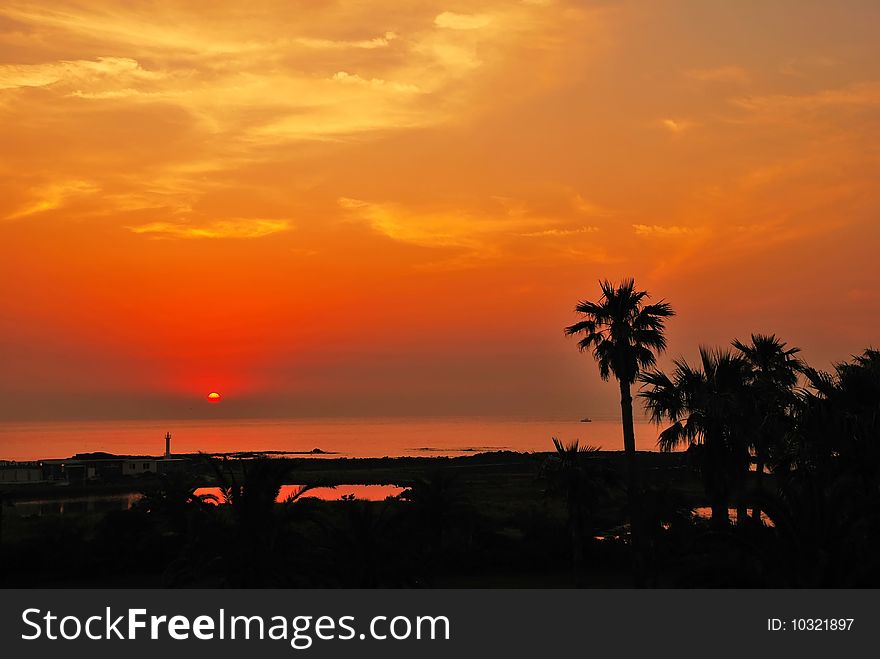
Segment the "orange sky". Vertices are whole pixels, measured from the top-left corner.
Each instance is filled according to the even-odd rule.
[[[614,414],[616,388],[599,382],[595,366],[561,335],[577,299],[596,297],[598,277],[627,277],[672,302],[679,314],[670,324],[670,355],[694,356],[698,343],[724,343],[753,331],[778,332],[820,367],[878,341],[880,176],[880,4],[873,2],[570,2],[549,0],[442,2],[24,2],[5,0],[0,9],[0,418],[131,417],[230,415],[485,414],[567,416]],[[203,398],[211,389],[224,393],[223,403],[210,407]]]

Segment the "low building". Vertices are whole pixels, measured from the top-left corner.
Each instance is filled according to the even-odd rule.
[[[142,456],[119,456],[103,453],[79,454],[67,459],[47,460],[42,461],[42,469],[45,479],[51,481],[62,481],[70,483],[83,483],[91,481],[113,482],[128,478],[177,472],[185,470],[189,460],[185,458]]]
[[[191,461],[185,457],[175,457],[171,452],[171,436],[168,432],[165,437],[165,456],[123,456],[100,452],[77,454],[67,459],[50,459],[28,462],[0,462],[0,483],[58,483],[81,484],[89,482],[116,482],[130,478],[184,471]]]
[[[44,474],[41,465],[37,462],[9,462],[5,461],[0,463],[0,484],[9,483],[34,483],[45,482]]]

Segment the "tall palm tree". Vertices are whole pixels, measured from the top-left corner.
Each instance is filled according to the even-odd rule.
[[[634,544],[639,542],[638,508],[635,503],[637,488],[637,472],[631,389],[641,371],[653,367],[656,362],[656,355],[666,349],[665,319],[674,316],[673,308],[665,301],[648,303],[650,296],[647,291],[636,290],[634,280],[629,277],[616,286],[607,280],[600,281],[601,296],[598,302],[580,301],[574,310],[583,316],[582,320],[565,328],[565,334],[582,336],[577,345],[581,351],[590,351],[598,364],[600,376],[605,382],[613,375],[619,383],[624,446],[627,466],[627,489]]]
[[[643,374],[640,379],[647,388],[640,394],[655,423],[668,419],[672,424],[660,433],[658,444],[664,452],[686,445],[698,454],[704,487],[712,509],[712,523],[715,528],[725,528],[728,523],[728,501],[734,489],[742,492],[749,466],[747,430],[751,416],[748,363],[741,357],[724,350],[711,350],[704,347],[700,349],[700,366],[693,367],[683,360],[676,360],[672,377],[658,371]],[[741,501],[737,517],[741,522],[745,516],[745,508]]]
[[[798,400],[795,390],[799,375],[804,369],[804,364],[796,355],[801,351],[796,347],[787,348],[785,343],[774,335],[752,334],[749,344],[735,339],[732,344],[746,361],[751,371],[751,384],[754,416],[751,441],[755,456],[755,483],[759,501],[766,466],[774,456],[781,455],[784,449],[783,442],[790,432],[793,420],[793,409]],[[756,519],[761,515],[759,505],[752,508],[752,517]]]

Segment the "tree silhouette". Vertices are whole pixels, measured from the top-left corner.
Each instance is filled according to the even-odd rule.
[[[318,485],[303,485],[282,502],[278,502],[281,487],[289,481],[296,462],[287,459],[277,458],[229,459],[206,456],[207,462],[215,477],[225,505],[221,513],[227,513],[231,524],[222,544],[217,549],[216,562],[220,563],[223,583],[234,587],[277,585],[289,576],[282,567],[293,558],[288,547],[282,552],[279,546],[279,536],[290,529],[288,523],[296,511],[294,504],[307,492]]]
[[[333,504],[336,514],[327,518],[321,526],[324,532],[324,545],[331,563],[328,567],[333,585],[361,588],[400,587],[413,585],[412,562],[405,551],[406,544],[399,530],[401,517],[392,500],[377,502],[359,500],[346,496]]]
[[[763,486],[765,467],[784,452],[784,442],[792,430],[792,410],[797,401],[795,390],[799,375],[805,366],[796,355],[801,351],[797,347],[787,348],[785,343],[774,335],[752,334],[750,344],[735,339],[732,344],[749,364],[753,410],[750,430],[752,438],[751,443],[755,456],[755,483],[758,501]],[[760,519],[760,507],[755,505],[752,509],[752,519]]]
[[[833,373],[826,373],[810,368],[803,369],[810,386],[802,392],[795,425],[793,455],[794,467],[837,473],[846,470],[859,475],[867,492],[873,492],[880,481],[880,350],[867,349],[860,355],[853,357],[851,361],[836,364]]]
[[[431,543],[434,549],[441,550],[446,540],[446,534],[451,524],[463,521],[471,512],[470,506],[457,475],[441,469],[435,469],[426,475],[413,479],[400,495],[400,499],[410,504],[417,520],[427,528]]]
[[[606,461],[599,459],[597,455],[600,449],[592,446],[580,446],[578,440],[565,445],[557,438],[552,438],[556,452],[547,458],[541,467],[540,477],[547,485],[547,495],[561,498],[565,503],[571,544],[572,566],[576,584],[580,584],[583,577],[584,538],[592,516],[598,503],[607,496],[609,488],[614,481],[613,473]]]
[[[174,533],[186,534],[193,515],[206,512],[219,501],[214,494],[196,494],[200,483],[190,475],[183,473],[171,473],[162,475],[158,484],[143,490],[141,499],[133,507],[153,516],[161,518]]]
[[[672,424],[660,433],[658,443],[662,451],[670,451],[687,444],[697,454],[705,491],[711,505],[713,526],[720,530],[728,525],[728,502],[732,492],[738,489],[741,500],[749,466],[749,459],[746,421],[750,416],[749,395],[749,367],[745,359],[728,351],[700,348],[700,367],[693,367],[683,360],[676,360],[672,377],[658,371],[643,374],[640,378],[647,388],[640,394],[655,423],[668,419]],[[739,516],[741,522],[744,517],[744,508],[741,501]]]
[[[579,335],[578,349],[590,352],[598,364],[600,376],[605,382],[613,375],[619,383],[624,446],[626,456],[628,505],[637,562],[642,539],[637,501],[638,481],[631,390],[641,371],[653,367],[656,362],[656,355],[666,349],[665,319],[674,316],[674,311],[666,301],[648,303],[650,293],[635,289],[634,279],[630,278],[615,286],[608,280],[600,281],[601,296],[598,302],[580,301],[574,310],[583,316],[582,320],[565,328],[565,335]],[[636,577],[639,578],[639,567],[637,563]]]

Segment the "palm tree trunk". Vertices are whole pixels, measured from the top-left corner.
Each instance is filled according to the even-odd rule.
[[[717,531],[722,531],[728,528],[730,521],[726,497],[716,496],[712,498],[711,507],[711,527]]]
[[[737,475],[738,485],[736,494],[737,498],[736,503],[736,522],[739,527],[749,522],[747,502],[749,498],[751,486],[751,473],[750,469],[751,457],[748,449],[743,449],[739,461],[739,471]]]
[[[641,511],[638,504],[638,475],[634,431],[631,389],[631,384],[621,380],[619,384],[621,397],[621,407],[624,445],[626,465],[628,512],[630,517],[634,564],[634,578],[637,586],[643,586],[645,579],[645,554],[644,537],[641,519]]]
[[[737,525],[740,526],[745,524],[748,518],[748,510],[747,506],[743,500],[739,500],[737,508]]]
[[[762,498],[763,486],[763,480],[765,464],[763,457],[759,455],[756,460],[755,489],[755,499],[757,503],[754,504],[751,513],[752,520],[756,520],[760,519],[761,513],[760,502]]]
[[[583,537],[580,513],[577,503],[569,503],[569,511],[571,540],[572,558],[572,565],[574,585],[578,587],[582,586],[583,554]]]
[[[636,479],[636,470],[635,465],[636,455],[631,391],[628,383],[620,381],[621,405],[624,447],[627,460],[627,470],[628,484],[634,486]]]
[[[723,440],[719,434],[714,431],[707,432],[704,441],[705,453],[701,469],[704,491],[711,507],[711,526],[714,530],[719,531],[727,529],[730,523],[729,508],[731,489],[728,467],[733,457],[724,445]]]

